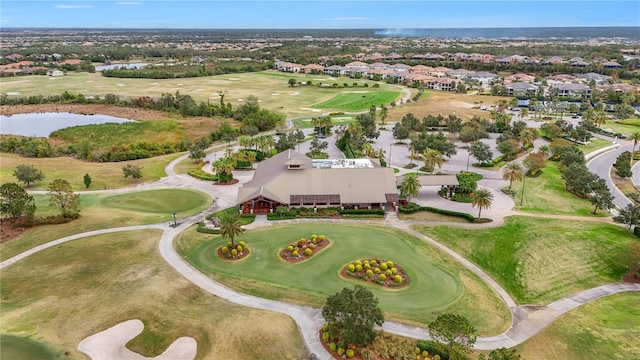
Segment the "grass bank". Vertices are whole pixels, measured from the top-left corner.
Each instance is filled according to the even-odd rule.
[[[627,230],[618,226],[600,223],[512,216],[505,219],[505,223],[502,227],[489,229],[465,229],[446,226],[419,226],[416,230],[441,242],[481,267],[505,288],[519,304],[545,304],[574,293],[606,283],[619,281],[627,269],[621,259],[629,242],[635,241],[635,237]]]
[[[43,171],[45,176],[43,180],[32,185],[28,190],[45,190],[50,182],[58,178],[67,180],[75,191],[87,190],[84,181],[84,175],[89,174],[92,180],[91,185],[88,190],[97,190],[133,187],[143,182],[149,182],[158,180],[166,175],[164,169],[170,162],[185,153],[179,153],[144,159],[113,163],[101,163],[84,161],[68,157],[46,158],[26,158],[16,154],[0,153],[2,160],[0,164],[0,183],[17,182],[19,181],[12,175],[17,166],[22,164],[31,165]],[[143,167],[141,180],[124,179],[122,168],[129,164]]]
[[[517,348],[523,357],[529,360],[558,359],[579,359],[584,360],[617,359],[621,360],[640,359],[640,342],[636,341],[640,338],[640,297],[638,293],[628,292],[609,296],[584,305],[565,314],[526,342]]]
[[[350,111],[366,110],[372,106],[379,106],[382,104],[387,104],[396,99],[400,94],[400,92],[394,91],[362,90],[364,91],[344,91],[327,101],[319,103],[313,105],[314,108],[325,109],[332,109]]]
[[[2,322],[0,326],[2,333],[45,339],[52,350],[58,353],[69,352],[65,359],[87,359],[77,348],[78,343],[86,337],[129,319],[141,319],[145,325],[144,332],[127,345],[132,349],[148,357],[157,356],[178,337],[190,336],[196,339],[198,348],[197,359],[299,359],[306,350],[295,323],[285,315],[237,306],[206,293],[182,277],[162,259],[158,249],[159,230],[151,230],[108,234],[75,241],[43,251],[4,269],[0,276]]]
[[[34,228],[25,228],[24,233],[14,239],[4,243],[0,248],[0,259],[7,259],[40,244],[66,236],[99,229],[126,226],[156,223],[173,220],[172,213],[177,212],[178,219],[201,212],[210,205],[211,201],[207,195],[193,190],[173,189],[165,189],[127,193],[129,194],[109,195],[85,194],[81,195],[81,218],[66,224],[39,226]],[[59,210],[49,207],[49,197],[45,195],[35,195],[37,209],[36,216],[48,216],[57,214]]]
[[[495,334],[504,331],[510,323],[510,315],[507,308],[495,292],[473,274],[453,259],[414,237],[398,230],[379,227],[341,226],[318,223],[276,227],[247,232],[238,239],[246,242],[251,252],[247,259],[237,262],[231,262],[220,259],[215,255],[215,250],[227,242],[221,238],[199,234],[192,229],[182,234],[176,241],[176,248],[190,263],[209,276],[237,290],[261,297],[320,307],[324,305],[327,296],[336,293],[344,287],[360,283],[356,278],[344,279],[339,274],[341,268],[349,263],[361,258],[380,258],[393,261],[407,271],[411,282],[407,288],[393,290],[383,289],[376,285],[366,285],[380,301],[380,305],[389,320],[396,320],[424,326],[442,312],[455,312],[464,315],[484,334]],[[302,237],[309,237],[313,234],[324,235],[332,242],[329,247],[305,262],[294,264],[287,263],[279,258],[278,252],[288,244]]]

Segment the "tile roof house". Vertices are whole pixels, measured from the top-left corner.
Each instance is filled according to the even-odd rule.
[[[509,96],[532,96],[537,95],[538,91],[538,87],[532,84],[524,82],[516,82],[510,83],[505,85]]]
[[[558,97],[584,98],[591,98],[592,94],[592,90],[589,86],[582,84],[558,84],[550,87],[550,90],[554,88],[558,90]]]
[[[361,159],[350,159],[334,160],[339,168],[320,165],[314,166],[312,160],[306,156],[293,150],[286,150],[258,164],[252,180],[244,184],[238,191],[237,203],[243,213],[261,213],[274,212],[278,206],[318,208],[323,207],[362,208],[383,208],[388,204],[393,207],[397,206],[398,196],[395,175],[392,168],[385,167],[365,166],[357,161]],[[323,160],[328,163],[332,160]]]

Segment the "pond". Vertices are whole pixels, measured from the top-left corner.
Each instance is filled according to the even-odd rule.
[[[133,120],[105,115],[86,115],[63,112],[45,112],[43,113],[36,113],[5,115],[0,115],[0,134],[7,135],[36,136],[34,137],[48,137],[54,131],[69,127],[93,124],[114,123],[121,123],[133,121]]]
[[[130,63],[126,64],[119,64],[103,65],[95,66],[95,71],[111,70],[117,68],[121,68],[123,67],[129,69],[139,69],[149,64],[147,63]]]

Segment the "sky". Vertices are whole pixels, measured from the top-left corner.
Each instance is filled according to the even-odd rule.
[[[640,0],[612,0],[606,1],[584,0],[500,0],[496,1],[430,0],[397,1],[333,0],[304,1],[300,0],[277,1],[267,0],[199,0],[193,1],[157,0],[104,1],[86,0],[0,0],[0,28],[38,27],[43,28],[150,28],[191,29],[370,29],[409,28],[467,28],[522,27],[640,26]]]

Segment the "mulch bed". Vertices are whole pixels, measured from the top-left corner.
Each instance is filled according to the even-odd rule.
[[[359,272],[355,271],[351,274],[355,274],[357,276],[348,275],[347,270],[348,264],[341,269],[340,274],[343,278],[348,279],[352,279],[365,282],[386,288],[391,289],[402,289],[407,287],[410,283],[410,279],[409,277],[402,267],[398,266],[395,263],[394,266],[398,271],[398,275],[399,274],[403,277],[404,281],[401,285],[397,285],[393,279],[393,275],[385,280],[385,285],[378,284],[372,280],[374,277],[378,277],[378,274],[374,274],[372,278],[359,278],[358,275],[363,276],[365,275],[366,269],[363,268],[363,270]],[[381,259],[375,259],[379,264]]]
[[[629,273],[628,273],[624,275],[623,276],[622,280],[623,282],[634,283],[640,283],[640,277],[636,277]]]
[[[280,258],[288,263],[297,263],[302,262],[313,257],[322,250],[328,247],[330,243],[329,239],[325,238],[321,243],[317,243],[314,249],[312,249],[313,252],[311,256],[304,255],[303,250],[300,250],[300,255],[298,258],[294,258],[287,256],[287,251],[286,247],[279,252]]]
[[[242,255],[238,255],[234,258],[235,257],[228,257],[224,254],[221,252],[222,246],[216,250],[218,257],[224,260],[229,261],[236,261],[241,260],[249,256],[250,250],[246,246],[243,250]]]
[[[215,185],[219,185],[223,186],[228,185],[232,185],[238,183],[239,181],[238,179],[234,179],[228,182],[214,182]]]

